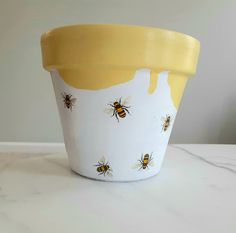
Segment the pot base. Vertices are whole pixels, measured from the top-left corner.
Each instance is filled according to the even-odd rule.
[[[103,179],[101,178],[88,176],[80,173],[81,172],[76,171],[76,169],[71,168],[72,172],[76,173],[76,175],[78,175],[84,178],[96,181],[106,182],[119,183],[131,182],[140,181],[146,180],[154,177],[160,173],[160,169],[157,173],[153,174],[150,174],[152,175],[141,178],[140,177],[135,179],[120,179],[119,181],[119,177],[117,180],[117,176],[115,180],[113,179],[109,180],[105,178]]]

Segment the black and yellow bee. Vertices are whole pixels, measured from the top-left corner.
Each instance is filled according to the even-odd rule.
[[[62,95],[63,100],[64,104],[64,107],[71,110],[72,112],[72,108],[75,106],[76,98],[71,98],[74,97],[70,94],[68,94],[64,92]]]
[[[163,121],[162,127],[162,131],[165,131],[163,132],[167,131],[167,130],[169,127],[171,123],[172,119],[170,115],[166,115],[166,117],[162,117],[162,123]]]
[[[108,112],[110,114],[112,113],[111,117],[115,116],[118,122],[119,122],[119,118],[125,118],[127,114],[126,113],[130,114],[129,110],[127,109],[131,107],[130,106],[126,106],[127,101],[127,97],[123,102],[121,97],[119,100],[117,100],[111,104],[107,104],[112,108],[108,109],[107,113]]]
[[[142,153],[141,159],[138,160],[138,163],[132,168],[140,168],[137,170],[146,170],[146,169],[150,167],[148,166],[154,166],[153,158],[152,156],[152,152],[151,155],[147,154],[143,155]]]
[[[112,170],[108,162],[107,163],[104,157],[103,157],[97,162],[99,163],[93,166],[95,166],[98,168],[96,169],[99,174],[97,175],[101,175],[103,174],[104,176],[107,175],[111,177],[112,177]]]

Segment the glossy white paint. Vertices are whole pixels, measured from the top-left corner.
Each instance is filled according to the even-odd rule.
[[[143,179],[157,174],[160,170],[176,113],[176,110],[173,104],[168,83],[168,72],[163,72],[159,73],[157,87],[154,93],[149,94],[148,90],[150,83],[150,70],[146,69],[141,69],[136,71],[134,77],[131,81],[105,89],[97,90],[84,90],[73,88],[65,83],[56,70],[51,72],[58,107],[60,114],[64,135],[65,143],[72,169],[82,175],[90,178],[114,181],[122,181]],[[122,106],[127,106],[126,116],[122,119],[112,106],[115,102],[120,100]],[[103,164],[100,161],[103,156],[106,164],[110,166],[112,177],[106,173],[100,174],[95,165]],[[152,162],[145,170],[140,161],[145,154],[152,155]],[[163,130],[163,120],[167,115],[171,116],[171,120],[170,125],[166,131]],[[72,106],[65,104],[63,95],[71,95],[69,99],[74,99]]]

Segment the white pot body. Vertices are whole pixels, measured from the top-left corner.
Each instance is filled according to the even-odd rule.
[[[56,70],[51,71],[52,79],[61,120],[66,148],[72,170],[83,176],[95,179],[107,181],[128,181],[144,179],[156,175],[160,171],[176,114],[177,111],[173,103],[171,96],[171,91],[168,82],[168,71],[159,73],[158,76],[157,87],[154,93],[149,94],[148,91],[150,80],[150,69],[140,69],[135,72],[135,76],[131,81],[100,90],[87,90],[77,89],[65,83]]]

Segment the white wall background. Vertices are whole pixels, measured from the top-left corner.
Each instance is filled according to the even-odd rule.
[[[236,0],[230,0],[141,0],[33,0],[0,0],[0,131],[0,141],[16,141],[61,142],[63,139],[53,91],[49,73],[43,70],[41,64],[40,35],[49,29],[63,25],[83,23],[118,23],[144,25],[171,29],[192,35],[201,40],[201,52],[198,73],[188,84],[172,135],[171,142],[176,143],[236,143],[236,54]]]

